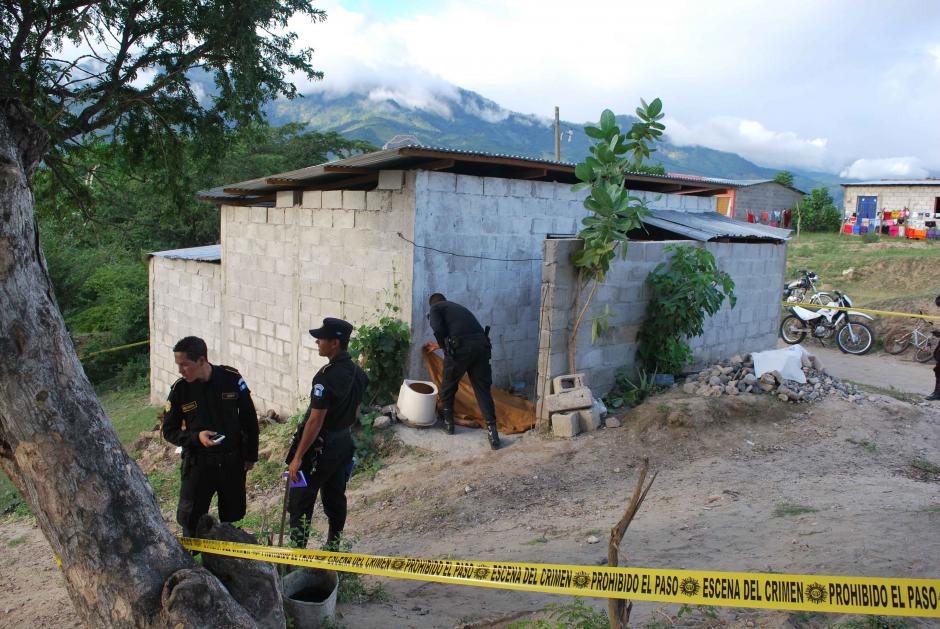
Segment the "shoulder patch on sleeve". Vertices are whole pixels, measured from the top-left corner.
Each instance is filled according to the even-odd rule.
[[[313,390],[313,396],[316,398],[322,399],[324,396],[325,389],[323,385],[318,383],[314,385]]]
[[[168,400],[166,400],[164,408],[165,412],[169,412],[171,409],[171,402]]]
[[[248,386],[244,379],[240,376],[237,383],[240,391],[244,392],[248,390]]]

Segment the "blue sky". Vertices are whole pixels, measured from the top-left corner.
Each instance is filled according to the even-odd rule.
[[[330,14],[324,24],[292,23],[304,44],[315,48],[315,64],[327,73],[324,81],[301,88],[339,94],[355,91],[377,98],[393,98],[408,106],[441,110],[456,86],[476,91],[507,109],[549,117],[557,104],[566,120],[593,120],[604,107],[630,113],[640,98],[663,97],[667,118],[667,132],[675,142],[733,151],[767,166],[798,166],[860,177],[919,176],[940,172],[940,4],[933,0],[790,0],[784,3],[759,0],[658,0],[654,2],[581,0],[578,4],[556,0],[443,0],[439,2],[354,0],[329,0],[315,3]]]

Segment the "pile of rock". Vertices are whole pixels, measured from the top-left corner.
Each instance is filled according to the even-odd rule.
[[[836,395],[852,401],[863,398],[854,385],[843,383],[827,371],[815,356],[804,354],[801,359],[803,372],[806,378],[806,384],[783,378],[779,372],[773,371],[756,376],[750,355],[736,355],[729,360],[704,369],[696,376],[690,376],[683,386],[683,391],[688,394],[706,397],[711,396],[751,394],[775,394],[780,400],[794,403],[815,401],[825,396]]]

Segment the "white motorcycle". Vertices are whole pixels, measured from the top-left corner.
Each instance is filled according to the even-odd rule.
[[[874,344],[874,335],[869,326],[858,321],[853,321],[852,316],[872,321],[872,317],[864,313],[848,310],[852,305],[851,299],[846,295],[838,291],[834,291],[835,299],[827,304],[827,307],[815,311],[799,306],[788,307],[791,314],[785,317],[780,323],[780,336],[787,344],[796,344],[802,342],[808,334],[822,342],[834,338],[841,352],[861,356],[871,350]]]

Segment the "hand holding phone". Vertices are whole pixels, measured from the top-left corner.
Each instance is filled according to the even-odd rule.
[[[209,437],[209,440],[213,442],[214,444],[218,444],[222,442],[225,438],[225,435],[220,433],[216,433],[216,434]]]

